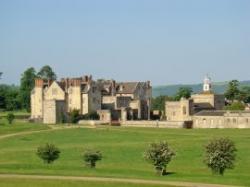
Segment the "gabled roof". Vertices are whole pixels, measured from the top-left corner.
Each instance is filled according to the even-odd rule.
[[[133,94],[136,90],[139,83],[140,82],[119,82],[121,83],[117,83],[116,86],[116,92],[119,94]]]

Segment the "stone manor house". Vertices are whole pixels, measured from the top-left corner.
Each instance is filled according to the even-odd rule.
[[[152,92],[152,88],[149,81],[145,82],[117,82],[113,80],[93,80],[91,75],[77,78],[65,78],[58,81],[45,81],[41,79],[35,79],[35,86],[31,94],[31,118],[34,120],[38,120],[44,123],[59,123],[66,119],[70,111],[77,109],[82,115],[94,112],[98,113],[100,117],[100,120],[108,122],[115,120],[124,120],[122,121],[131,120],[148,120],[150,117],[150,112]]]
[[[250,128],[250,111],[227,111],[223,110],[225,105],[225,96],[223,95],[215,94],[212,89],[212,84],[211,79],[207,75],[204,80],[203,87],[203,92],[196,94],[194,94],[188,99],[183,98],[179,101],[167,101],[165,104],[165,114],[168,122],[181,122],[185,125],[194,128]]]

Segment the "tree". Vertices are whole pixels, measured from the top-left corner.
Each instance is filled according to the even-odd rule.
[[[50,144],[48,143],[43,146],[38,147],[37,152],[38,157],[40,157],[45,163],[50,164],[52,163],[59,158],[60,154],[60,150],[53,144]]]
[[[245,103],[250,103],[250,87],[249,86],[245,86],[240,89],[240,95],[239,93],[240,97],[239,95],[240,101],[243,101]]]
[[[86,149],[85,151],[84,149],[83,155],[82,153],[83,159],[84,161],[86,166],[91,168],[95,168],[96,164],[96,162],[102,159],[102,153],[99,151],[91,149]]]
[[[241,102],[234,102],[229,105],[224,107],[225,110],[245,110],[245,104]]]
[[[22,105],[21,107],[20,95],[20,91],[19,87],[6,85],[2,84],[1,86],[0,84],[0,108],[3,110],[5,110],[9,111],[21,109]]]
[[[186,98],[186,99],[190,98],[193,91],[192,92],[192,88],[188,87],[180,87],[178,91],[175,96],[175,100],[179,101],[181,98]]]
[[[15,115],[12,113],[8,113],[6,118],[7,118],[8,123],[11,124],[12,124],[13,120],[15,119]]]
[[[233,101],[237,99],[238,99],[240,93],[239,86],[239,81],[237,80],[233,80],[229,82],[228,87],[225,93],[225,97],[232,102]]]
[[[164,175],[166,174],[166,168],[174,155],[175,157],[175,152],[170,148],[167,142],[163,141],[162,143],[162,141],[158,143],[151,143],[148,148],[144,153],[144,158],[148,161],[153,164],[157,173],[157,174]]]
[[[174,99],[168,96],[159,96],[157,97],[152,99],[152,110],[156,110],[165,111],[165,102],[167,101],[171,101]]]
[[[34,87],[36,75],[36,72],[34,68],[32,67],[30,68],[28,68],[22,75],[21,79],[20,92],[20,96],[23,107],[25,109],[28,111],[30,111],[30,98],[31,92]]]
[[[46,65],[44,66],[40,69],[40,70],[37,75],[38,77],[44,80],[56,80],[57,76],[56,75],[50,66]]]
[[[1,79],[3,72],[0,72],[0,79]]]
[[[236,156],[236,152],[237,150],[234,144],[230,139],[224,138],[218,138],[220,139],[215,139],[210,141],[205,147],[205,158],[204,160],[207,166],[211,169],[213,173],[223,175],[226,169],[231,169],[234,167],[234,163]]]

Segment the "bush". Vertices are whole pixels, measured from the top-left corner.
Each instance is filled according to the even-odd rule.
[[[92,112],[84,115],[79,115],[78,120],[99,120],[100,118],[98,113],[96,112]]]
[[[168,164],[171,160],[175,153],[169,146],[167,142],[163,141],[164,142],[155,143],[151,143],[148,148],[144,153],[144,158],[148,161],[153,164],[157,173],[158,174],[162,175],[162,176],[166,174],[166,168]]]
[[[80,114],[79,116],[79,110],[75,109],[71,111],[70,114],[70,122],[73,123],[77,123],[79,119]]]
[[[205,147],[205,158],[204,160],[207,166],[211,169],[213,173],[223,175],[226,168],[227,169],[231,169],[234,167],[234,163],[236,156],[236,152],[237,150],[233,142],[230,140],[226,138],[221,138],[219,139],[215,139],[210,141]]]
[[[12,113],[8,113],[6,118],[7,118],[8,123],[11,124],[12,124],[13,120],[15,119],[15,115]]]
[[[100,151],[90,149],[86,149],[86,151],[85,149],[82,156],[86,166],[91,168],[95,168],[96,164],[96,162],[102,159],[102,155]]]
[[[60,151],[55,145],[47,143],[46,145],[38,147],[37,152],[37,154],[45,163],[50,164],[59,158],[60,152]]]
[[[233,103],[229,105],[224,107],[225,110],[245,110],[245,104],[240,102],[233,102]]]

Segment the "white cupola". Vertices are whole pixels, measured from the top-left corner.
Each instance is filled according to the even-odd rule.
[[[203,86],[203,91],[206,92],[210,92],[212,89],[212,84],[211,79],[207,74],[204,79]]]

